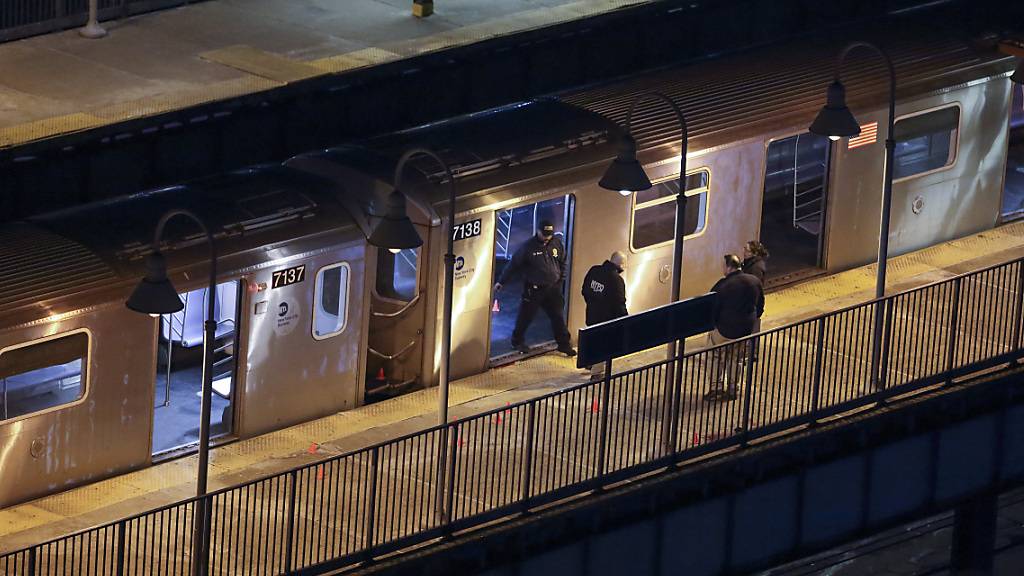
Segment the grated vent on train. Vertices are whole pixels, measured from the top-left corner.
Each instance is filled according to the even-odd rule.
[[[0,228],[0,308],[42,301],[110,283],[118,279],[113,270],[95,254],[83,245],[27,224],[11,224]]]

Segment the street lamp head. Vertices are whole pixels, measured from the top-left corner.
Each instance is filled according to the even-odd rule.
[[[405,195],[396,188],[388,195],[386,212],[373,230],[368,239],[369,243],[396,253],[403,249],[420,247],[423,243],[413,224],[407,215]]]
[[[184,305],[175,288],[167,277],[166,264],[164,257],[159,251],[154,251],[146,257],[146,274],[136,287],[126,302],[126,306],[133,311],[154,315],[171,314],[183,309]]]
[[[618,145],[618,155],[609,166],[599,182],[599,186],[608,190],[617,191],[625,197],[634,192],[649,189],[653,186],[643,168],[636,158],[636,142],[628,132],[620,138]]]
[[[1014,72],[1010,77],[1011,81],[1020,84],[1024,84],[1024,58],[1018,58],[1016,68]]]
[[[855,118],[847,106],[845,100],[845,89],[840,81],[836,80],[828,87],[826,103],[810,126],[809,132],[828,137],[834,141],[844,137],[851,137],[860,134],[860,127]]]

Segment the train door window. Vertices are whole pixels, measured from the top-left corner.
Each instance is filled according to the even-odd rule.
[[[89,345],[89,335],[82,331],[38,342],[12,347],[0,352],[0,415],[4,420],[13,419],[54,408],[71,404],[83,398],[86,390],[86,376]]]
[[[317,273],[314,292],[313,323],[313,337],[318,340],[329,338],[343,332],[347,322],[349,278],[349,265],[345,263],[338,263],[323,268]]]
[[[655,184],[650,189],[635,193],[632,223],[631,244],[634,251],[672,243],[674,235],[675,221],[675,211],[674,204],[679,188],[678,178],[674,178]],[[686,175],[687,202],[684,220],[684,237],[691,237],[701,234],[706,227],[710,172],[706,168]]]
[[[806,133],[771,141],[766,149],[765,170],[760,232],[760,240],[771,253],[768,269],[769,280],[776,281],[799,278],[820,268],[825,204],[826,203],[829,142],[827,137]]]
[[[496,217],[494,280],[501,279],[516,252],[537,233],[538,228],[543,221],[553,222],[556,239],[563,244],[566,274],[571,270],[573,210],[573,195],[566,195],[534,203],[497,211]],[[513,349],[511,340],[524,294],[524,281],[522,271],[517,271],[504,279],[503,288],[493,295],[491,322],[490,353],[492,364],[499,364],[520,357]],[[547,350],[554,342],[551,324],[541,309],[523,333],[523,343],[538,351]],[[564,301],[572,281],[567,277],[562,287]]]
[[[185,306],[181,312],[160,316],[160,325],[154,408],[152,447],[154,454],[162,454],[195,444],[198,440],[203,373],[204,322],[206,318],[207,288],[201,288],[180,294]],[[235,354],[241,282],[229,281],[217,285],[214,308],[216,327],[211,413],[211,438],[231,433],[232,409],[236,362]]]
[[[403,249],[396,252],[381,248],[378,252],[376,291],[379,296],[407,302],[411,301],[418,293],[418,264],[420,249]]]
[[[898,179],[909,178],[950,166],[955,162],[957,150],[957,137],[960,114],[960,106],[952,106],[896,120],[894,127],[894,137],[896,144],[894,155],[893,178]]]
[[[1003,195],[1002,208],[1002,216],[1004,221],[1024,217],[1024,85],[1018,84],[1012,84],[1013,93],[1012,97],[1011,112],[1009,116],[1009,137]]]

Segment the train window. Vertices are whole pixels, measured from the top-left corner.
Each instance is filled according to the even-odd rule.
[[[337,335],[343,331],[347,322],[347,315],[349,279],[349,267],[347,263],[339,263],[322,268],[318,271],[315,284],[313,320],[313,338],[318,339],[324,339]]]
[[[651,189],[634,193],[634,204],[631,241],[633,250],[638,250],[668,243],[673,240],[675,221],[674,199],[678,192],[678,179],[673,178],[656,184]],[[684,222],[684,236],[688,237],[702,233],[707,224],[707,207],[709,187],[709,170],[703,169],[688,175],[686,179],[688,199]]]
[[[955,162],[960,111],[959,106],[953,106],[897,120],[894,129],[894,138],[896,142],[893,173],[895,179],[911,177],[952,165]]]
[[[407,302],[412,300],[418,293],[417,279],[419,249],[403,249],[396,253],[383,249],[378,250],[378,259],[376,289],[377,294],[386,298],[390,298]]]
[[[0,352],[0,403],[3,419],[10,419],[72,403],[82,398],[85,392],[85,375],[88,355],[89,337],[86,332],[77,332],[68,335],[10,349]]]

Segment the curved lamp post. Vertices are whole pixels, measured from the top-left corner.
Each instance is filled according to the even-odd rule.
[[[892,60],[884,50],[870,42],[856,41],[847,45],[838,55],[835,67],[834,79],[827,91],[827,102],[808,129],[811,133],[826,136],[833,141],[858,135],[860,131],[859,124],[846,104],[845,97],[845,88],[841,80],[841,68],[848,54],[858,48],[867,48],[878,54],[883,60],[887,68],[889,79],[889,90],[888,113],[885,147],[884,182],[880,224],[876,286],[876,298],[884,297],[892,193],[895,143],[894,138],[896,76]]]
[[[680,160],[678,183],[679,190],[676,197],[670,303],[680,300],[681,278],[683,262],[684,230],[686,203],[686,163],[688,147],[688,128],[685,116],[679,107],[671,98],[660,92],[651,91],[638,94],[630,104],[625,123],[625,132],[618,144],[618,153],[598,183],[600,187],[617,192],[624,196],[652,188],[652,183],[637,158],[637,144],[631,133],[631,122],[634,111],[640,102],[650,99],[659,100],[668,106],[676,116],[681,131]],[[670,423],[676,420],[678,412],[678,397],[675,393],[675,386],[666,386],[665,392],[668,417],[663,419],[663,441],[668,452],[675,453],[675,428]],[[669,360],[681,358],[685,347],[685,340],[679,340],[678,344],[674,341],[669,344],[668,355]],[[675,376],[678,383],[682,376],[682,361],[676,363]],[[606,371],[606,379],[611,377],[610,363]]]
[[[403,172],[407,162],[416,156],[426,156],[431,158],[443,169],[449,185],[447,252],[444,256],[445,277],[443,301],[442,346],[442,363],[440,369],[438,419],[441,426],[447,424],[450,370],[454,269],[455,260],[454,251],[454,237],[452,231],[454,225],[456,193],[455,182],[449,167],[438,154],[426,148],[412,148],[403,153],[396,166],[393,179],[394,189],[389,198],[389,215],[393,209],[397,217],[398,211],[397,198],[401,198],[401,217],[405,219],[401,226],[405,231],[399,231],[397,221],[393,220],[388,225],[393,230],[390,234],[396,243],[395,247],[410,248],[422,245],[422,241],[405,214],[405,196],[400,192]],[[376,239],[381,226],[390,221],[385,218],[371,236],[370,242],[379,245]]]
[[[207,491],[211,398],[216,331],[215,308],[215,298],[217,286],[217,252],[214,238],[203,221],[192,212],[181,209],[171,209],[161,216],[154,231],[153,252],[146,257],[146,274],[125,303],[129,309],[156,317],[177,312],[183,309],[184,305],[177,291],[167,276],[166,261],[158,249],[166,223],[176,216],[183,216],[195,222],[206,237],[210,252],[206,318],[204,322],[204,342],[199,449],[199,458],[196,493],[198,497],[193,515],[193,554],[192,575],[206,574],[207,545],[204,528],[208,513],[206,500],[201,498]]]
[[[639,94],[633,100],[629,108],[625,123],[625,133],[619,141],[618,154],[606,170],[598,184],[601,188],[618,192],[624,196],[652,188],[652,183],[636,157],[637,151],[636,143],[631,133],[631,122],[634,111],[639,103],[647,99],[659,100],[667,105],[674,113],[678,121],[681,132],[681,147],[678,183],[679,191],[676,197],[676,204],[670,302],[679,301],[683,255],[684,237],[683,228],[685,220],[686,199],[686,161],[688,142],[688,129],[685,117],[681,110],[671,98],[659,92],[652,91]],[[675,356],[675,346],[673,342],[670,346],[670,356]]]
[[[888,72],[889,84],[888,112],[885,145],[884,179],[878,243],[877,271],[875,293],[876,300],[885,296],[888,246],[892,196],[895,142],[894,137],[896,78],[895,70],[890,56],[877,45],[862,41],[848,43],[839,54],[836,61],[833,81],[828,88],[826,103],[810,126],[809,131],[815,134],[826,136],[833,141],[858,135],[860,131],[859,124],[845,102],[845,88],[841,81],[841,68],[848,54],[859,47],[874,51],[884,62]],[[879,389],[884,388],[884,382],[880,374],[879,365],[884,317],[884,307],[880,302],[875,311],[871,369],[872,384]]]

